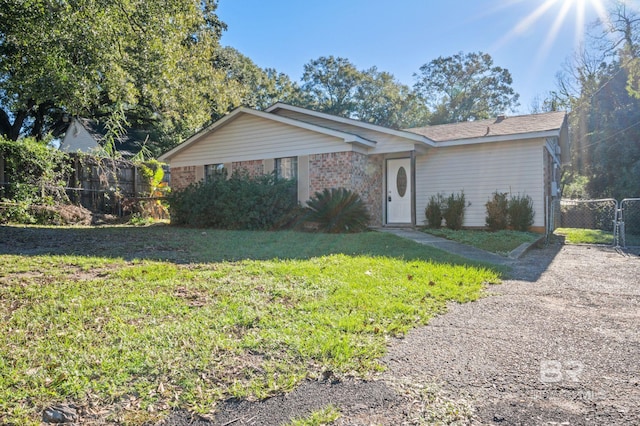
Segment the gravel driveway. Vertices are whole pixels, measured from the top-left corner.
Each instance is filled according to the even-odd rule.
[[[369,381],[349,379],[321,382],[306,382],[291,394],[256,403],[229,401],[221,405],[215,424],[244,424],[278,425],[332,403],[341,409],[342,416],[335,425],[396,425],[454,421],[460,424],[503,424],[638,425],[640,420],[640,258],[635,254],[622,254],[610,248],[558,245],[532,251],[513,265],[513,278],[488,289],[491,296],[472,303],[451,305],[448,313],[432,320],[428,326],[412,331],[403,339],[392,342],[384,361],[388,370]],[[166,424],[185,422],[184,413],[176,413]]]

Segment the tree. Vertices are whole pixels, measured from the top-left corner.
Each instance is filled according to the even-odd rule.
[[[537,94],[532,101],[529,109],[529,113],[534,114],[556,111],[566,111],[569,107],[569,106],[557,91],[548,91],[544,98]]]
[[[640,99],[640,13],[628,7],[626,2],[622,1],[617,1],[610,13],[610,18],[606,23],[605,33],[615,37],[609,49],[614,52],[619,49],[618,53],[622,64],[627,72],[627,89],[630,95]]]
[[[309,97],[307,106],[313,109],[331,114],[347,117],[351,117],[356,107],[356,101],[355,97],[357,89],[362,80],[362,75],[348,59],[330,56],[328,57],[321,57],[304,65],[303,82],[302,89]]]
[[[217,0],[116,0],[109,2],[98,0],[35,0],[31,2],[0,0],[0,134],[14,140],[22,134],[29,134],[41,139],[51,131],[55,137],[64,130],[63,116],[78,115],[101,119],[124,109],[128,124],[153,132],[165,148],[209,121],[213,111],[226,111],[239,100],[224,87],[224,74],[212,68],[212,58],[224,25],[215,14]]]
[[[491,56],[482,52],[465,54],[461,52],[449,57],[439,57],[420,67],[420,72],[415,74],[416,82],[413,88],[421,97],[430,111],[431,115],[430,124],[439,124],[484,119],[501,114],[518,106],[519,95],[515,93],[511,86],[512,78],[508,70],[494,65]]]
[[[606,23],[602,23],[603,35],[594,39],[600,42],[583,50],[576,55],[572,64],[559,80],[559,92],[571,106],[572,112],[570,116],[572,156],[571,166],[564,178],[565,185],[586,196],[598,198],[604,197],[623,198],[637,194],[640,177],[640,100],[635,95],[632,78],[633,70],[629,67],[637,53],[640,28],[636,19],[619,3],[609,12],[610,16]]]
[[[387,72],[378,71],[376,66],[362,72],[361,80],[356,90],[354,115],[360,120],[396,129],[423,126],[427,123],[427,111],[424,105],[409,87],[396,81],[393,75]]]
[[[302,97],[297,100],[301,106],[328,113],[392,128],[414,127],[426,124],[426,108],[410,88],[396,81],[393,75],[373,67],[367,70],[358,70],[347,58],[321,57],[305,65],[302,80]]]
[[[225,80],[227,87],[233,87],[238,92],[242,105],[262,110],[279,101],[291,104],[300,104],[302,93],[300,87],[286,75],[271,68],[263,69],[259,67],[249,58],[232,47],[225,47],[217,50],[214,62],[214,68],[225,71]]]

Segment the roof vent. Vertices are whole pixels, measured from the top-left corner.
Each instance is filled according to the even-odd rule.
[[[498,123],[506,119],[506,115],[498,115],[496,121],[496,123]]]

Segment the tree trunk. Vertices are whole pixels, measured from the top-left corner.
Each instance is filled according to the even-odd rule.
[[[12,141],[16,141],[20,135],[20,131],[25,120],[27,116],[27,110],[21,110],[16,113],[13,124],[11,123],[10,118],[6,111],[0,108],[0,135]]]

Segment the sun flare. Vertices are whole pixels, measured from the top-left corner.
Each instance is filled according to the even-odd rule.
[[[596,17],[604,22],[608,22],[608,14],[604,3],[608,0],[510,0],[501,4],[500,9],[504,8],[519,7],[527,11],[521,19],[493,46],[491,50],[498,50],[506,45],[526,36],[533,27],[544,27],[546,35],[541,41],[537,52],[533,52],[531,72],[535,73],[548,56],[558,39],[562,30],[566,28],[574,28],[573,43],[576,50],[583,44],[589,21],[593,21]]]
[[[607,12],[602,0],[550,0],[536,1],[539,5],[517,23],[494,47],[499,48],[524,34],[535,25],[548,25],[544,21],[552,20],[546,37],[538,53],[538,57],[544,57],[549,51],[558,36],[559,31],[566,25],[573,25],[575,29],[574,43],[577,47],[584,40],[586,23],[585,17],[588,11],[595,12],[599,19],[607,21]],[[525,6],[531,4],[532,0],[513,0],[509,5],[518,4]]]

